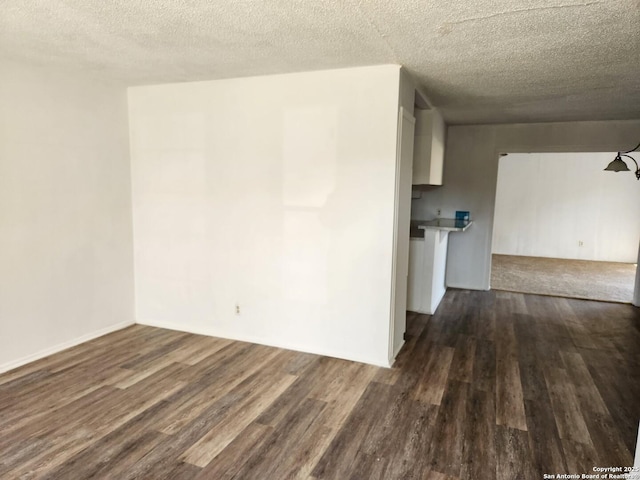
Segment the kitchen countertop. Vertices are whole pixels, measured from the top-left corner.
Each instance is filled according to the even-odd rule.
[[[410,227],[410,238],[424,238],[424,234],[425,230],[436,230],[454,232],[461,232],[467,230],[472,225],[473,221],[464,221],[446,218],[438,218],[430,220],[411,220]]]

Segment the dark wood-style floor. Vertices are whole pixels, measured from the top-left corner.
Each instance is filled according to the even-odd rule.
[[[127,328],[0,376],[0,478],[107,479],[425,479],[541,479],[544,473],[591,473],[593,467],[631,465],[640,413],[640,312],[632,306],[499,292],[449,291],[435,316],[409,315],[407,342],[392,370],[331,358],[141,326]]]

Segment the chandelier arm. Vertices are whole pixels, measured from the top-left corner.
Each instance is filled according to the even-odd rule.
[[[640,142],[636,147],[631,150],[624,152],[618,152],[619,154],[623,153],[622,154],[634,152],[634,151],[638,150],[639,147],[640,149]]]
[[[640,166],[639,166],[637,161],[632,157],[628,155],[624,154],[622,154],[619,156],[623,156],[628,158],[632,160],[634,163],[636,167],[635,175],[638,180],[640,181]]]

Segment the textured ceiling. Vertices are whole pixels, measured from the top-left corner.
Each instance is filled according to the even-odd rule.
[[[449,123],[481,123],[640,118],[640,0],[243,0],[0,0],[0,57],[71,69],[80,69],[131,85],[223,78],[388,63],[403,64],[419,81],[435,106],[441,109]]]

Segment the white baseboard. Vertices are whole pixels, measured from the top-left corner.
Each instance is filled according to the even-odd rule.
[[[270,339],[266,340],[262,338],[249,336],[240,336],[224,332],[220,332],[214,329],[193,327],[175,323],[149,320],[138,320],[136,323],[143,325],[196,334],[233,340],[257,344],[318,355],[358,362],[386,368],[391,367],[391,363],[388,361],[360,357],[329,350],[325,350],[305,345],[295,345],[284,342],[275,342]]]
[[[113,332],[135,324],[133,321],[126,321],[90,333],[66,342],[61,343],[26,356],[0,365],[0,374],[4,373],[32,362],[75,346]]]

